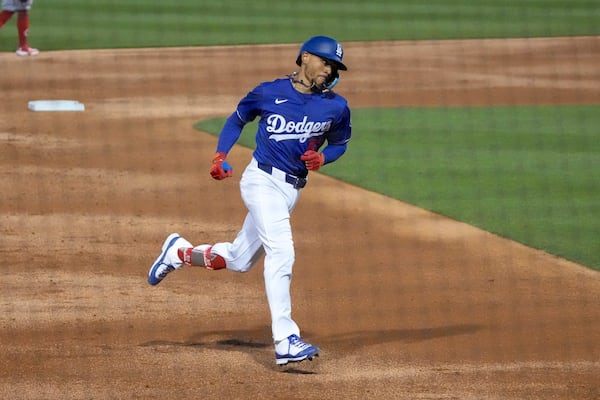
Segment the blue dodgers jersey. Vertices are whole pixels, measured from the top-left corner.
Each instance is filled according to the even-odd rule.
[[[308,173],[305,164],[299,157],[308,150],[317,150],[326,142],[333,145],[344,145],[350,140],[351,130],[350,111],[346,99],[332,91],[319,94],[306,94],[298,92],[293,86],[290,79],[285,78],[262,83],[246,95],[239,103],[237,109],[237,116],[246,123],[253,121],[256,117],[260,117],[256,137],[256,148],[253,154],[257,161],[268,164],[295,176],[305,177]]]

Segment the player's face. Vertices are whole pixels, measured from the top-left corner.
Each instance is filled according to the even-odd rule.
[[[335,68],[332,62],[328,60],[318,56],[312,54],[306,53],[307,57],[305,58],[306,62],[305,75],[309,82],[311,82],[316,85],[320,86],[324,84],[332,73],[334,68]]]

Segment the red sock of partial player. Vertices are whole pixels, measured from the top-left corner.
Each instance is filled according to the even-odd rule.
[[[11,18],[14,13],[14,12],[4,10],[0,12],[0,27],[1,27]]]
[[[28,29],[29,25],[28,12],[24,11],[24,12],[18,12],[17,26],[19,41],[19,48],[27,48],[28,46],[27,35],[28,37]]]

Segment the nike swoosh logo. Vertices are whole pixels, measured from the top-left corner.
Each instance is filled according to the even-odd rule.
[[[289,99],[282,99],[276,98],[275,100],[275,104],[281,104],[289,101],[287,100]]]

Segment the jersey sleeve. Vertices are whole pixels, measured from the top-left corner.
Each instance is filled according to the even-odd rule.
[[[344,154],[347,148],[347,144],[351,138],[351,117],[350,111],[347,105],[345,105],[338,119],[334,121],[331,132],[327,137],[327,144],[323,151],[324,159],[324,163],[328,164],[337,160]]]
[[[335,120],[329,135],[327,135],[327,140],[328,144],[333,145],[342,145],[346,144],[350,141],[352,132],[351,119],[351,115],[349,107],[346,104],[336,120]]]
[[[263,94],[263,84],[261,84],[248,93],[238,104],[236,112],[238,116],[245,124],[251,122],[261,113]]]
[[[262,87],[258,86],[248,93],[238,104],[236,111],[229,116],[224,125],[219,135],[217,148],[216,152],[221,152],[228,153],[237,141],[239,138],[243,129],[246,124],[253,121],[260,114],[260,104],[262,97]]]
[[[219,135],[217,147],[216,152],[222,152],[227,154],[238,140],[245,124],[238,116],[236,111],[229,116],[224,125]]]

